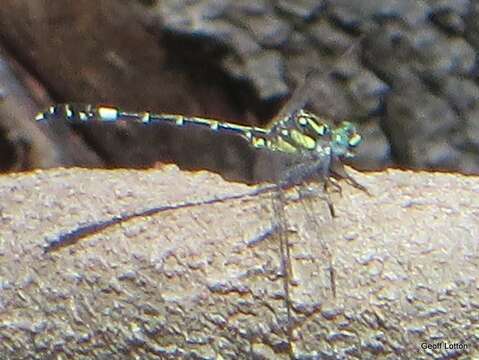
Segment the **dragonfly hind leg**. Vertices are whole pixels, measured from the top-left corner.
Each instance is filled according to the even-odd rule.
[[[334,175],[329,178],[329,182],[333,183],[334,181],[334,186],[341,188],[339,184],[337,183],[337,179],[344,179],[347,183],[355,188],[364,192],[369,195],[371,195],[365,186],[356,181],[351,175],[347,173],[345,168],[343,164],[338,161],[335,161],[332,166],[332,175]]]
[[[364,192],[370,196],[371,196],[371,194],[366,187],[358,182],[352,177],[348,174],[346,178],[345,179],[349,185],[350,185]]]

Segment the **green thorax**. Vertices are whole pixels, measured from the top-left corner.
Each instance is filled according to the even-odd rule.
[[[336,127],[330,126],[327,121],[310,112],[304,110],[300,110],[284,118],[274,122],[268,132],[268,148],[274,151],[281,151],[287,153],[321,152],[327,147],[331,149],[331,153],[339,157],[350,157],[354,156],[354,148],[358,146],[362,140],[355,127],[351,122],[343,121]]]

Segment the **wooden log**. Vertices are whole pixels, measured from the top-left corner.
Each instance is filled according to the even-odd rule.
[[[51,356],[74,358],[202,358],[413,358],[479,356],[479,339],[477,335],[478,298],[479,178],[440,173],[415,173],[396,170],[367,174],[353,173],[355,178],[370,189],[371,197],[343,183],[343,195],[332,194],[338,217],[330,219],[325,202],[315,197],[296,202],[294,189],[286,193],[287,240],[292,272],[287,282],[279,233],[272,231],[274,220],[271,191],[258,194],[259,188],[225,181],[209,172],[182,172],[172,165],[150,171],[63,169],[0,176],[0,236],[1,288],[0,353],[7,358],[46,358]],[[59,235],[114,219],[112,223],[58,247],[52,247]],[[147,211],[148,216],[126,216]]]

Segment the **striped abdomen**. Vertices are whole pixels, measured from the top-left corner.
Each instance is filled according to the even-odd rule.
[[[122,111],[116,107],[106,106],[78,105],[66,104],[51,106],[47,111],[40,113],[36,116],[36,121],[47,121],[52,118],[62,118],[68,121],[77,122],[99,121],[103,122],[128,121],[145,124],[161,123],[162,124],[169,124],[180,127],[194,126],[205,127],[215,132],[228,133],[236,134],[247,140],[251,145],[257,148],[267,148],[270,142],[268,130],[256,127],[250,127],[233,124],[216,120],[197,117],[191,117],[173,114],[157,114],[149,112],[134,113]]]

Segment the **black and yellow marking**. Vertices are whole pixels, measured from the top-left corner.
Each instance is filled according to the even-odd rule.
[[[90,105],[85,105],[81,106],[77,105],[64,104],[50,107],[47,111],[40,113],[36,116],[36,121],[45,121],[54,116],[62,116],[68,121],[89,121],[96,120],[106,122],[114,122],[120,120],[140,122],[144,124],[148,124],[158,122],[170,124],[177,126],[189,126],[189,125],[206,127],[215,132],[231,132],[237,134],[247,140],[253,146],[257,148],[266,148],[270,143],[268,138],[269,134],[268,130],[257,127],[250,127],[233,124],[216,120],[196,117],[189,117],[181,115],[171,114],[158,114],[147,112],[138,113],[124,112],[115,107],[105,106],[100,106],[94,107]]]
[[[319,147],[318,140],[329,138],[331,131],[330,127],[324,120],[313,114],[304,110],[299,111],[275,122],[269,131],[270,142],[271,142],[270,148],[284,152],[291,153],[295,153],[305,151],[314,151]]]
[[[348,122],[343,122],[340,126],[333,129],[325,120],[305,110],[301,110],[273,122],[269,128],[264,128],[243,126],[211,119],[171,114],[158,114],[147,112],[136,113],[122,111],[116,107],[66,104],[52,106],[46,111],[37,115],[35,120],[44,121],[54,116],[64,117],[68,121],[78,121],[83,122],[95,120],[105,122],[114,122],[119,120],[139,122],[143,124],[164,123],[180,127],[187,126],[196,126],[205,127],[215,132],[228,133],[233,133],[242,137],[255,148],[263,148],[286,153],[321,152],[321,147],[330,146],[333,152],[341,156],[352,156],[351,149],[357,146],[362,140],[360,136],[356,131],[354,125]]]

